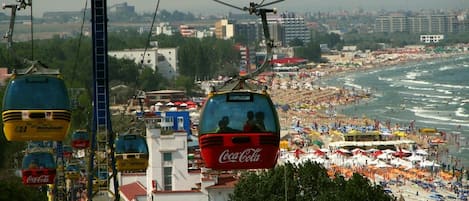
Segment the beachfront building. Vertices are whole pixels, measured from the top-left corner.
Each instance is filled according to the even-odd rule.
[[[114,57],[120,59],[126,59],[133,60],[137,64],[141,64],[149,67],[155,71],[157,71],[162,74],[165,78],[174,79],[178,75],[177,58],[177,48],[162,48],[154,47],[146,50],[142,49],[132,49],[116,51],[108,51],[109,56]]]
[[[223,39],[229,39],[233,37],[234,35],[234,26],[232,22],[227,19],[223,19],[218,21],[215,23],[215,34],[216,38]]]
[[[395,32],[404,32],[408,30],[408,28],[407,19],[405,15],[400,13],[394,13],[389,15],[383,16],[378,16],[375,20],[374,32],[384,32],[388,33]]]
[[[268,16],[268,22],[271,34],[271,38],[275,41],[278,41],[280,46],[288,46],[289,43],[294,40],[297,39],[301,40],[304,44],[310,43],[310,35],[303,17],[296,16],[294,13],[281,13],[283,14]]]
[[[241,42],[244,45],[253,45],[257,44],[260,40],[262,28],[260,24],[254,21],[250,21],[252,22],[243,22],[235,23],[234,26],[234,36],[238,37],[237,38],[237,41]]]
[[[420,35],[420,42],[427,43],[437,43],[444,39],[444,35]]]
[[[170,201],[175,200],[204,200],[227,201],[230,195],[233,191],[236,180],[232,175],[222,175],[208,172],[203,169],[203,161],[201,160],[196,141],[197,139],[187,134],[187,127],[188,121],[180,121],[181,117],[188,118],[187,115],[170,114],[165,112],[145,114],[144,118],[146,129],[146,140],[150,151],[149,160],[149,165],[146,172],[119,173],[118,177],[121,188],[119,193],[124,200],[166,200]]]
[[[393,14],[379,16],[375,18],[374,31],[377,32],[382,32],[389,33],[396,32],[419,33],[451,33],[456,32],[460,30],[458,27],[463,24],[457,17],[456,15],[444,14],[422,14],[413,16],[409,16],[402,13],[391,13]]]

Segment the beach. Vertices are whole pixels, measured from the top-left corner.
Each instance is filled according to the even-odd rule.
[[[454,141],[449,140],[437,146],[429,142],[435,139],[435,136],[424,136],[418,133],[416,126],[411,123],[403,125],[378,119],[371,119],[363,115],[348,116],[340,113],[339,107],[358,104],[368,100],[376,91],[368,89],[319,85],[321,79],[334,77],[344,73],[381,69],[411,62],[426,61],[430,59],[454,57],[461,54],[460,52],[449,54],[442,54],[422,53],[409,55],[393,52],[389,54],[379,54],[374,59],[368,58],[358,61],[353,58],[347,61],[341,56],[339,61],[332,61],[326,66],[301,70],[296,72],[277,73],[272,77],[264,76],[260,78],[270,85],[270,94],[277,107],[282,130],[282,139],[288,143],[279,161],[298,163],[305,160],[314,160],[323,164],[332,172],[350,176],[353,172],[360,173],[366,176],[372,181],[382,185],[398,198],[402,197],[405,200],[438,200],[434,197],[443,196],[448,200],[460,196],[463,200],[467,199],[464,193],[455,193],[462,190],[466,180],[461,176],[447,168],[446,164],[439,164],[434,155],[441,157],[446,155],[448,148]],[[343,140],[351,130],[357,130],[365,133],[374,131],[383,132],[381,128],[386,128],[393,137],[398,130],[406,133],[398,140],[410,140],[416,143],[411,146],[400,146],[399,150],[390,150],[386,157],[381,154],[376,154],[375,150],[361,150],[360,154],[354,153],[350,150],[332,149],[329,145]],[[394,157],[395,153],[403,150],[415,153],[416,149],[427,152],[420,155],[421,159],[410,160],[406,157]],[[352,67],[345,67],[346,63],[359,63],[360,65]],[[410,171],[416,171],[420,174],[404,174]],[[321,142],[320,147],[318,143],[313,142]]]

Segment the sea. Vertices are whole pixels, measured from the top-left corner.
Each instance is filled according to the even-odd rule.
[[[393,127],[397,122],[401,127],[408,126],[413,120],[416,128],[436,128],[453,136],[455,143],[450,148],[450,156],[457,158],[462,162],[459,164],[469,168],[469,54],[450,57],[427,60],[371,69],[364,71],[349,72],[320,81],[320,85],[343,87],[355,90],[365,90],[371,93],[371,97],[356,104],[338,107],[335,112],[353,117],[375,119],[383,122],[390,121]]]

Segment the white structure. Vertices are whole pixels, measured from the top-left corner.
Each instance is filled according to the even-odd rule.
[[[174,31],[172,26],[167,22],[163,22],[158,24],[157,24],[153,33],[151,34],[156,35],[164,34],[167,35],[173,35]]]
[[[146,172],[136,173],[121,173],[119,176],[119,185],[122,186],[134,183],[142,184],[146,190],[146,195],[133,195],[137,201],[144,197],[151,200],[177,201],[184,200],[205,201],[209,200],[214,201],[229,201],[229,194],[233,193],[235,180],[233,176],[223,176],[201,172],[201,170],[192,170],[188,168],[189,163],[188,152],[187,132],[183,131],[172,131],[173,119],[165,117],[164,113],[160,116],[145,116],[146,132],[146,137],[150,153],[149,158],[149,165]],[[140,189],[126,189],[127,193],[135,192]],[[126,195],[121,197],[126,200]],[[121,191],[121,195],[127,194]],[[178,127],[183,127],[183,125],[178,125]]]
[[[177,58],[177,48],[152,48],[147,50],[145,53],[147,55],[143,55],[145,50],[143,49],[134,49],[118,51],[109,51],[109,56],[121,59],[129,59],[135,61],[135,63],[140,64],[147,66],[160,73],[166,78],[170,79],[174,79],[178,75]]]
[[[442,40],[444,39],[444,35],[420,35],[420,42],[429,43],[437,43]]]
[[[234,26],[229,20],[225,19],[221,19],[215,23],[215,36],[220,39],[229,39],[233,37],[234,35]]]

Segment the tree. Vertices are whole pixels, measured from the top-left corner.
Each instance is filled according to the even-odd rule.
[[[327,170],[321,165],[310,161],[297,166],[289,164],[278,166],[273,169],[256,173],[252,172],[243,174],[235,187],[233,194],[230,195],[230,200],[235,201],[254,201],[275,200],[304,201],[308,200],[331,201],[390,201],[395,199],[391,196],[386,194],[381,186],[371,184],[369,180],[358,174],[355,174],[348,180],[337,174],[334,180],[328,177]]]
[[[7,179],[3,178],[0,181],[0,200],[21,200],[40,201],[47,200],[46,192],[44,188],[32,187],[24,186],[21,182],[19,178],[16,178],[12,177]]]

